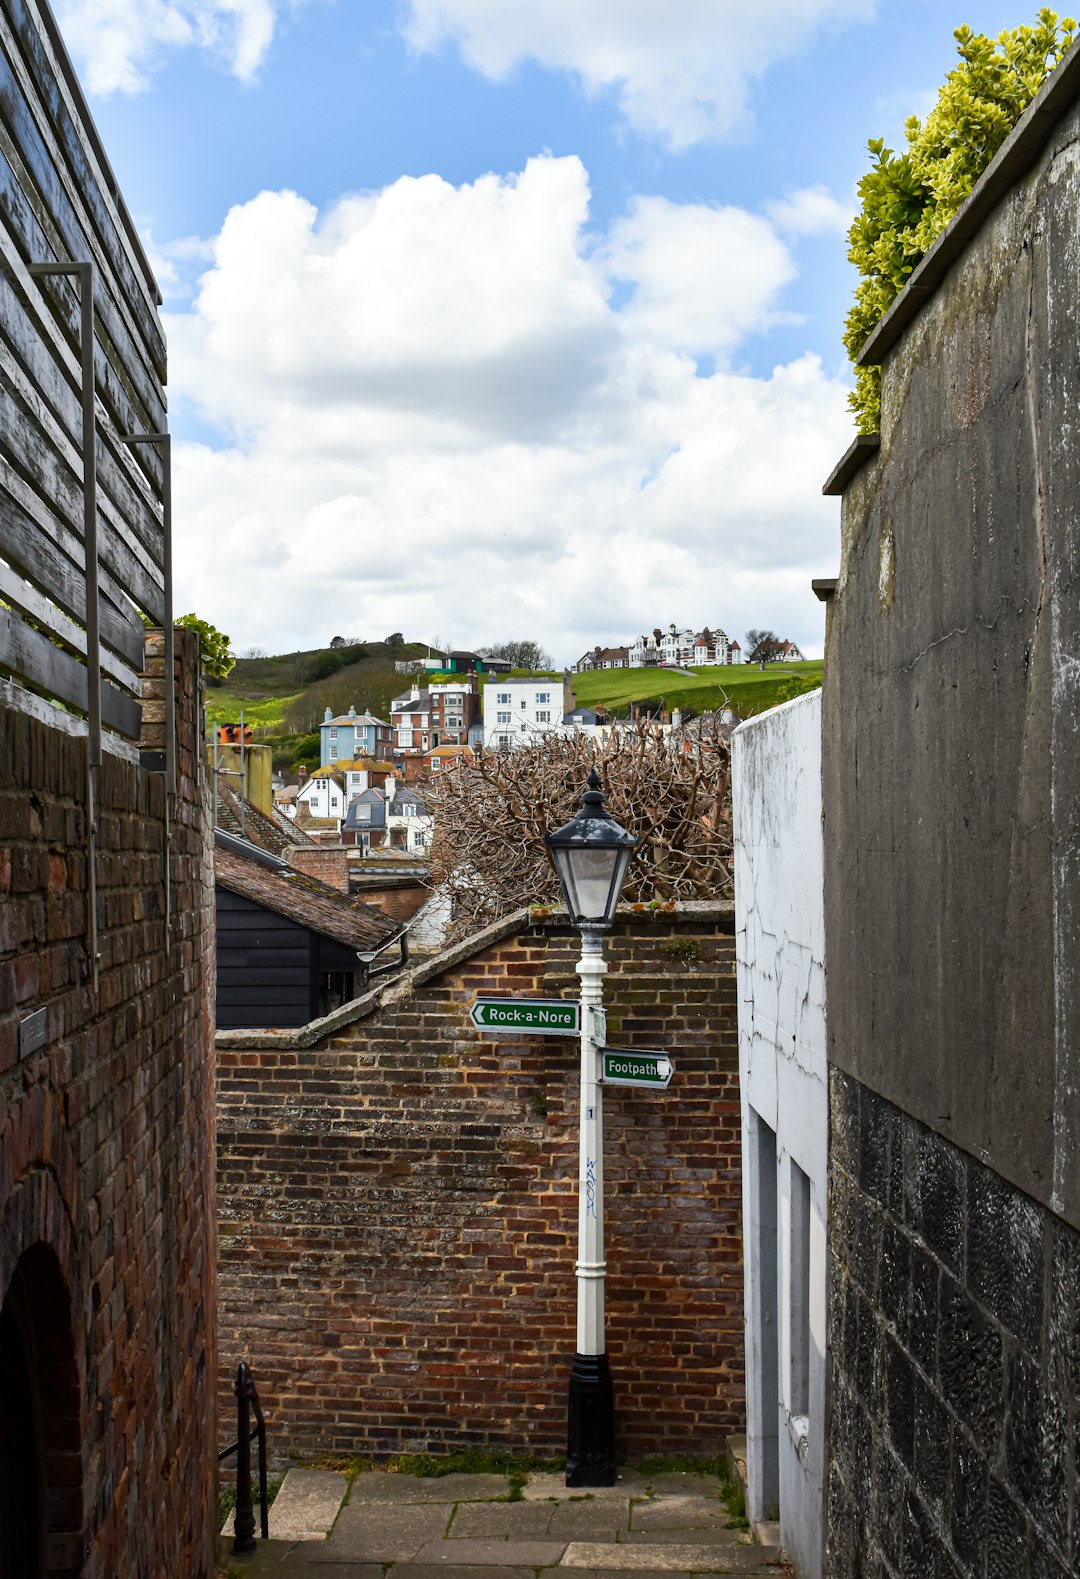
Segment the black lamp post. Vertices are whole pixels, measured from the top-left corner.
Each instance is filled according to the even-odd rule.
[[[581,810],[571,821],[545,839],[560,881],[569,915],[582,936],[582,953],[576,968],[581,980],[581,1045],[577,1297],[577,1343],[569,1384],[566,1484],[570,1486],[603,1486],[615,1483],[613,1393],[604,1335],[603,1139],[599,1051],[606,1041],[602,1005],[602,983],[607,967],[602,955],[601,935],[611,924],[629,863],[639,841],[608,814],[596,769],[590,772]]]

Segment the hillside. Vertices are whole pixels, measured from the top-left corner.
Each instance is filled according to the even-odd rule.
[[[408,643],[391,647],[383,642],[367,642],[343,648],[325,648],[268,657],[238,659],[226,682],[208,687],[206,714],[209,723],[237,722],[242,711],[257,740],[275,746],[275,765],[286,769],[301,761],[311,767],[318,762],[318,726],[328,705],[336,715],[355,705],[387,718],[391,699],[409,683],[394,667],[396,661],[425,655],[424,644]],[[699,712],[715,709],[730,700],[744,718],[820,685],[823,664],[819,660],[772,666],[762,672],[754,665],[696,669],[686,674],[661,668],[602,670],[571,677],[578,704],[604,707],[619,716],[636,703],[652,711],[677,708]]]
[[[714,710],[730,700],[744,719],[819,686],[824,668],[821,659],[801,662],[770,666],[763,671],[755,665],[695,668],[686,673],[660,668],[599,670],[572,677],[577,703],[589,706],[603,706],[619,716],[636,703],[652,710],[677,708],[699,712]]]

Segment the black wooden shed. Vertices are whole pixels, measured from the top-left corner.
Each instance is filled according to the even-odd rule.
[[[289,1028],[305,1025],[364,992],[369,961],[403,934],[403,925],[377,908],[349,898],[256,846],[217,830],[215,844],[215,883],[217,930],[217,1024],[219,1029]]]

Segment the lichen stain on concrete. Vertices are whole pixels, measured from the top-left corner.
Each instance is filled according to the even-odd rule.
[[[894,533],[890,522],[886,520],[881,533],[879,551],[878,590],[880,612],[885,615],[892,609],[894,598],[894,588],[896,561]]]

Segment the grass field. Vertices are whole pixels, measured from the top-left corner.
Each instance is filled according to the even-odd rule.
[[[227,684],[221,688],[211,687],[206,690],[206,716],[210,723],[238,723],[243,710],[245,724],[251,727],[253,731],[268,731],[273,734],[284,733],[286,710],[300,693],[257,700],[237,694]]]
[[[768,666],[764,671],[749,665],[693,669],[691,677],[660,668],[599,670],[572,676],[577,705],[602,705],[616,713],[623,713],[633,704],[645,704],[655,708],[691,708],[698,712],[713,710],[730,701],[744,719],[821,684],[823,661],[809,660],[804,662]]]

